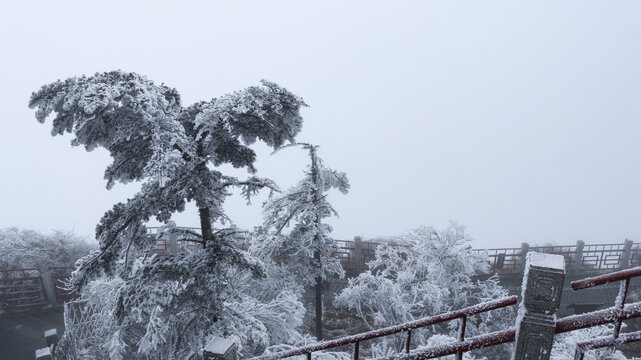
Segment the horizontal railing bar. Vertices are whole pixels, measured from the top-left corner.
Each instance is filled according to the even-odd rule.
[[[16,281],[31,280],[40,279],[40,276],[32,276],[30,277],[11,278],[0,278],[0,282],[5,281]]]
[[[627,320],[633,318],[641,317],[641,302],[636,302],[634,303],[625,305],[623,309],[618,309],[613,307],[606,309],[577,315],[573,315],[560,319],[556,323],[555,333],[562,333],[610,323],[619,320]]]
[[[375,360],[408,360],[429,359],[447,355],[451,355],[461,351],[465,352],[491,346],[514,341],[515,335],[515,328],[487,334],[467,339],[466,341],[436,346],[406,354],[401,354],[380,358]],[[556,324],[555,334],[586,328],[613,322],[618,319],[624,320],[637,317],[641,317],[641,302],[626,305],[623,310],[619,310],[612,308],[579,315],[574,315],[558,320]]]
[[[509,297],[475,305],[462,309],[417,320],[399,325],[388,327],[337,339],[323,342],[299,348],[253,358],[253,360],[265,360],[278,359],[336,347],[393,334],[421,327],[452,320],[468,315],[472,315],[516,304],[518,301],[518,296],[511,296]]]
[[[621,333],[618,338],[615,339],[610,335],[596,338],[590,341],[583,342],[576,345],[584,351],[617,345],[624,344],[632,342],[641,341],[641,331],[637,331],[635,332],[625,333]]]
[[[376,360],[402,360],[429,359],[454,354],[458,352],[465,352],[491,346],[497,345],[514,341],[516,330],[512,328],[507,330],[499,331],[470,338],[462,342],[454,342],[450,344],[441,345],[422,350],[417,351],[407,354],[400,354],[387,357],[377,358]]]
[[[0,272],[4,272],[21,271],[37,271],[37,269],[35,268],[17,268],[13,269],[0,269]]]
[[[577,290],[591,287],[625,279],[638,276],[641,276],[641,266],[633,268],[619,271],[575,281],[572,282],[571,285],[574,290]]]

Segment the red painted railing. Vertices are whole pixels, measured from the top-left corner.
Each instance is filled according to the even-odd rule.
[[[641,266],[634,268],[625,270],[572,282],[572,287],[575,291],[612,282],[619,281],[620,285],[619,293],[616,300],[613,308],[619,311],[623,310],[629,289],[631,278],[641,276]],[[594,349],[612,346],[637,341],[641,341],[641,331],[624,334],[620,334],[622,320],[618,317],[614,322],[614,327],[612,336],[602,337],[577,344],[575,356],[575,360],[583,360],[585,352]]]
[[[407,331],[407,339],[405,352],[390,356],[377,359],[377,360],[416,359],[430,359],[448,355],[457,355],[458,359],[462,359],[462,354],[470,351],[515,341],[515,328],[495,332],[465,339],[464,334],[465,319],[470,315],[503,307],[516,304],[518,298],[512,297],[463,309],[399,325],[323,342],[295,349],[253,358],[249,360],[272,360],[285,358],[298,355],[306,355],[308,360],[311,360],[313,352],[330,349],[349,344],[354,344],[354,359],[359,359],[359,342],[397,333]],[[583,314],[565,317],[557,321],[555,329],[556,334],[612,323],[616,324],[614,336],[602,337],[578,344],[576,359],[583,359],[582,355],[585,351],[596,348],[616,345],[641,340],[641,332],[619,334],[621,321],[641,317],[641,302],[624,305],[625,297],[631,278],[641,275],[641,267],[637,267],[583,280],[573,282],[572,286],[576,290],[599,285],[615,281],[622,281],[621,292],[617,302],[614,307]],[[453,320],[462,318],[458,341],[449,344],[439,345],[410,352],[411,330],[417,328],[442,322]]]
[[[59,266],[55,267],[49,267],[49,275],[52,280],[55,298],[56,303],[63,303],[72,299],[76,296],[75,293],[67,288],[66,282],[70,277],[72,271],[76,268],[72,267]]]
[[[641,275],[641,266],[608,274],[573,282],[572,286],[576,290],[599,285],[615,281],[623,281],[620,294],[619,301],[611,308],[578,315],[568,316],[557,321],[555,330],[555,334],[593,327],[611,323],[615,324],[614,336],[602,337],[578,344],[576,359],[583,359],[583,354],[587,350],[627,343],[641,339],[641,332],[619,334],[621,321],[641,317],[641,302],[624,305],[625,295],[631,278]],[[408,354],[400,354],[382,358],[376,360],[408,359],[430,359],[447,355],[451,355],[514,341],[515,337],[515,328],[500,331],[467,339],[468,340],[428,348]]]
[[[0,309],[5,310],[14,310],[27,308],[40,307],[44,306],[48,304],[43,289],[42,280],[38,271],[34,268],[23,268],[19,269],[6,269],[0,270]]]
[[[380,337],[394,334],[402,332],[407,332],[405,351],[409,354],[411,343],[411,330],[431,325],[445,322],[457,319],[461,319],[459,330],[459,340],[464,341],[466,321],[468,316],[517,304],[518,299],[515,295],[507,298],[479,304],[459,310],[417,320],[403,324],[375,330],[355,335],[319,343],[295,349],[253,358],[251,360],[271,360],[285,358],[298,355],[306,355],[310,360],[313,352],[337,347],[349,344],[354,344],[354,359],[359,359],[359,354],[360,342]],[[462,352],[457,355],[461,358]]]

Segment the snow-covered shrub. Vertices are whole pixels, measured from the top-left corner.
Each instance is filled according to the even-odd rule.
[[[422,227],[412,231],[396,241],[407,245],[382,245],[377,247],[374,260],[367,264],[369,269],[350,281],[348,285],[335,299],[335,305],[353,311],[372,329],[394,325],[508,296],[507,291],[498,284],[498,278],[494,277],[484,281],[474,281],[473,277],[480,272],[486,272],[488,265],[486,259],[480,254],[473,252],[469,243],[471,239],[467,235],[463,226],[452,222],[445,231],[437,231],[430,227]],[[504,308],[472,316],[468,320],[466,336],[469,337],[514,326],[515,312],[513,308]],[[459,321],[452,321],[444,325],[436,325],[412,331],[413,344],[424,346],[436,333],[456,337]],[[385,356],[390,348],[397,352],[403,347],[404,337],[384,337],[371,348],[372,356]],[[504,354],[507,348],[499,346],[478,353],[489,357]]]
[[[86,239],[70,232],[66,232],[57,230],[50,234],[45,234],[32,230],[11,227],[11,228],[0,229],[0,269],[13,268],[33,268],[40,264],[51,266],[73,266],[76,260],[88,254],[91,250],[97,247],[88,243]]]

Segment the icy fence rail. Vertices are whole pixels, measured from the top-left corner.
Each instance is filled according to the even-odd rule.
[[[0,269],[0,311],[15,311],[37,309],[52,305],[60,304],[71,299],[75,296],[71,291],[66,288],[65,283],[74,267],[47,267],[43,266],[39,268]]]
[[[274,360],[305,354],[308,360],[312,360],[312,353],[354,343],[354,359],[359,359],[359,342],[401,332],[407,332],[406,352],[379,359],[429,359],[449,355],[455,355],[461,360],[463,353],[482,348],[516,341],[513,350],[513,360],[532,359],[549,360],[553,337],[557,334],[612,323],[616,324],[613,336],[597,338],[577,345],[576,360],[582,359],[586,351],[641,340],[641,332],[620,333],[620,325],[623,320],[641,317],[641,301],[625,305],[626,296],[631,277],[641,276],[641,266],[604,275],[572,282],[573,291],[621,280],[620,292],[614,307],[583,314],[570,316],[556,320],[554,315],[563,289],[564,272],[557,268],[549,268],[528,264],[524,276],[524,286],[517,325],[513,328],[464,339],[466,316],[517,304],[516,296],[481,304],[463,309],[399,325],[371,331],[290,350],[253,358],[249,360]],[[412,329],[461,318],[459,341],[410,352],[411,334]],[[549,317],[548,330],[530,326],[528,317],[537,319],[538,325],[545,322],[543,317]],[[550,336],[532,331],[550,331]],[[547,351],[541,351],[541,346],[548,346]],[[542,341],[529,341],[537,337]],[[549,309],[554,310],[546,314]]]
[[[527,243],[523,243],[520,248],[473,249],[473,252],[486,255],[489,266],[488,274],[517,274],[523,271],[527,253],[531,251],[535,252],[562,255],[566,264],[566,271],[573,273],[602,273],[634,266],[641,266],[641,244],[628,240],[621,244],[593,244],[587,245],[579,239],[575,245],[559,245],[530,247]],[[375,258],[375,250],[382,242],[364,241],[358,236],[351,240],[334,240],[335,248],[331,255],[341,260],[342,267],[346,270],[352,270],[359,273],[367,268],[367,263]],[[178,243],[175,247],[193,250],[197,248],[198,244],[164,236],[159,236],[163,231],[158,227],[148,227],[148,233],[157,236],[156,247],[151,251],[159,254],[170,253],[170,242]],[[239,230],[234,236],[241,247],[245,246],[248,232]],[[175,227],[175,230],[200,234],[200,228],[190,227]]]

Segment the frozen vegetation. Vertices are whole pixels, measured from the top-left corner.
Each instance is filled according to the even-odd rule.
[[[73,266],[75,261],[86,255],[97,247],[89,243],[86,239],[69,232],[59,231],[55,231],[50,234],[44,234],[31,230],[13,227],[0,230],[0,269],[19,268],[34,268],[39,265],[54,266]]]
[[[295,142],[303,123],[300,111],[305,105],[302,99],[276,84],[263,80],[259,85],[187,106],[182,105],[178,91],[165,85],[159,85],[136,73],[115,71],[87,76],[75,77],[45,85],[32,95],[30,105],[41,123],[52,117],[52,135],[73,134],[72,146],[83,145],[88,152],[100,146],[108,150],[114,162],[103,173],[109,189],[117,182],[141,182],[140,192],[106,212],[95,230],[100,247],[78,261],[70,284],[80,296],[74,303],[75,311],[85,315],[90,329],[84,333],[69,323],[58,351],[95,359],[195,359],[208,340],[218,336],[235,341],[243,358],[310,344],[322,337],[322,282],[345,276],[339,261],[331,256],[333,241],[326,219],[337,214],[327,198],[331,189],[347,194],[349,184],[345,174],[325,167],[318,153],[318,146]],[[334,307],[356,314],[360,325],[373,329],[394,325],[508,296],[495,277],[478,281],[475,275],[484,272],[488,265],[484,256],[472,251],[468,234],[462,225],[452,222],[445,230],[421,227],[379,246],[367,270],[349,281],[346,287],[336,295]],[[45,253],[56,265],[72,263],[88,249],[67,235],[58,232],[48,237],[24,230],[12,229],[0,231],[1,264],[29,266],[40,261]],[[287,146],[299,146],[308,152],[310,163],[301,180],[292,188],[281,192],[273,181],[255,176],[256,154],[249,145],[259,140],[277,150]],[[274,195],[264,204],[264,224],[251,234],[249,244],[237,243],[222,204],[236,187],[247,200],[263,188]],[[514,327],[515,308],[505,308],[472,316],[467,324],[467,337]],[[414,349],[452,342],[458,337],[458,321],[412,331]],[[156,238],[147,234],[145,226],[152,217],[165,224],[160,236],[173,232],[182,241],[196,246],[165,255],[149,253]],[[183,211],[188,202],[197,205],[202,234],[178,230],[171,222],[172,214]],[[395,353],[403,348],[404,336],[388,336],[369,342],[362,355],[378,357]],[[570,359],[571,345],[587,336],[602,335],[604,327],[559,337],[554,349],[553,359]],[[314,286],[316,326],[314,335],[306,333],[304,290]],[[464,355],[466,359],[506,359],[511,345],[503,345]],[[219,170],[225,164],[248,170],[247,179],[228,176]],[[345,351],[317,353],[319,359],[346,359],[352,356]],[[594,359],[624,359],[620,352],[605,352]],[[67,252],[55,250],[63,243]],[[247,252],[239,246],[250,245]]]

